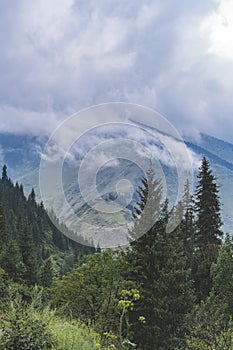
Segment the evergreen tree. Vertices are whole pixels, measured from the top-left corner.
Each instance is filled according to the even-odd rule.
[[[61,263],[56,265],[60,272],[70,270],[74,264],[81,256],[95,252],[95,248],[87,246],[91,243],[80,239],[83,244],[80,244],[66,237],[62,232],[67,232],[67,236],[77,239],[77,235],[74,233],[71,234],[60,225],[60,230],[51,222],[42,202],[39,206],[36,202],[34,189],[31,192],[28,199],[25,197],[23,187],[17,183],[14,185],[8,177],[5,165],[2,172],[3,179],[0,179],[0,242],[1,252],[4,248],[4,245],[14,239],[21,250],[21,246],[25,253],[26,260],[27,249],[23,248],[27,241],[26,239],[20,239],[25,235],[24,228],[27,221],[27,226],[30,233],[29,246],[32,242],[32,250],[35,254],[39,267],[43,266],[43,261],[48,258],[51,254],[56,256]]]
[[[216,261],[221,242],[222,232],[220,229],[222,224],[220,211],[221,209],[218,192],[218,188],[216,184],[216,180],[212,173],[209,163],[205,157],[203,157],[202,164],[199,170],[198,178],[199,180],[196,191],[195,207],[197,216],[196,223],[195,246],[195,268],[194,273],[195,285],[198,298],[202,299],[206,298],[211,289],[212,284],[211,283],[210,268],[212,263]]]
[[[35,246],[33,241],[31,232],[27,222],[25,220],[23,227],[20,232],[19,235],[19,245],[22,256],[22,260],[25,266],[25,270],[24,277],[28,284],[31,285],[36,283],[37,279],[37,268],[36,253]]]
[[[186,251],[187,261],[188,267],[189,267],[193,270],[194,249],[195,229],[195,224],[194,205],[193,200],[190,189],[190,184],[188,178],[187,181],[185,185],[183,199],[184,212],[184,216],[181,225],[181,229],[183,234],[185,253]]]
[[[217,261],[211,265],[211,275],[213,282],[213,287],[207,298],[199,303],[192,314],[188,318],[189,334],[187,338],[187,349],[224,349],[228,350],[233,348],[233,336],[232,338],[233,326],[232,320],[233,316],[233,244],[232,239],[228,234],[225,240],[219,251]]]
[[[173,349],[180,344],[182,336],[181,330],[184,324],[184,319],[187,312],[193,304],[193,300],[192,283],[190,275],[190,270],[186,268],[186,257],[184,253],[183,241],[181,239],[180,228],[171,233],[166,232],[169,215],[167,202],[161,203],[161,184],[154,179],[154,174],[150,171],[150,176],[147,181],[143,180],[140,190],[141,205],[137,205],[138,210],[135,217],[135,225],[130,232],[130,236],[137,236],[139,228],[143,227],[145,218],[149,214],[156,219],[151,229],[137,240],[130,242],[130,248],[125,255],[126,267],[126,277],[135,284],[140,293],[141,299],[135,303],[133,310],[129,314],[129,320],[133,336],[133,340],[142,350],[166,349]],[[147,188],[153,189],[149,207],[146,212],[142,211],[147,201],[148,192]],[[140,323],[140,316],[145,317],[145,323]],[[158,217],[158,208],[162,209]]]
[[[10,240],[6,245],[2,251],[0,255],[0,265],[7,273],[9,277],[15,281],[20,281],[23,276],[25,272],[25,267],[22,261],[22,257],[18,246],[14,240]]]
[[[233,242],[231,237],[227,234],[226,238],[219,252],[218,257],[216,263],[213,263],[211,267],[211,274],[213,282],[213,286],[212,291],[215,296],[220,303],[225,306],[224,314],[229,317],[233,318]]]
[[[32,188],[31,192],[28,197],[28,202],[29,202],[34,206],[36,206],[36,198],[34,188]]]
[[[156,179],[152,164],[151,164],[146,174],[146,177],[141,178],[141,184],[137,192],[139,199],[137,203],[133,213],[134,223],[133,228],[129,232],[129,239],[133,241],[139,238],[143,239],[142,235],[145,231],[146,228],[152,228],[158,219],[163,206],[162,201],[162,189],[161,180]],[[152,242],[154,238],[152,233]]]
[[[7,242],[7,237],[8,239],[6,224],[5,217],[2,205],[1,204],[0,202],[0,244],[1,250]]]
[[[3,183],[7,181],[8,180],[7,171],[7,167],[5,164],[2,169],[2,181]]]
[[[51,258],[48,258],[45,262],[40,272],[40,282],[43,287],[51,287],[52,281],[54,275],[54,271],[53,267],[52,260]]]

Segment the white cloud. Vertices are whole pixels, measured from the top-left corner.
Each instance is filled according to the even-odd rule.
[[[104,0],[100,2],[77,0],[39,0],[33,3],[29,0],[15,1],[13,6],[10,1],[2,5],[0,17],[0,38],[2,47],[0,61],[1,78],[0,89],[0,118],[3,130],[19,132],[27,131],[36,134],[51,131],[59,121],[82,108],[99,103],[113,101],[121,101],[134,102],[152,107],[164,115],[181,130],[194,129],[199,130],[232,140],[231,129],[233,106],[231,94],[233,87],[233,72],[231,67],[233,55],[232,41],[233,13],[231,0],[183,2],[178,4],[170,0],[164,2],[149,0],[129,2]]]
[[[13,133],[20,133],[38,135],[42,133],[48,133],[56,127],[59,119],[57,114],[52,111],[45,112],[29,110],[10,106],[0,106],[0,132],[7,132],[11,131]]]
[[[223,0],[219,2],[219,6],[218,10],[209,15],[203,22],[202,27],[201,26],[204,36],[208,31],[210,36],[211,42],[208,51],[210,53],[216,54],[224,60],[228,60],[233,61],[233,43],[232,39],[233,35],[233,4],[232,0]]]

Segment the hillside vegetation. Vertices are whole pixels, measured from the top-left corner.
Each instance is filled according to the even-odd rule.
[[[222,232],[221,206],[217,183],[208,161],[204,156],[198,175],[196,191],[192,197],[187,181],[184,191],[183,199],[171,211],[167,200],[163,201],[161,180],[156,179],[153,168],[148,169],[146,177],[142,178],[138,192],[139,200],[131,215],[135,223],[129,232],[129,245],[126,249],[104,250],[89,248],[74,242],[64,236],[52,225],[42,204],[37,204],[33,190],[26,199],[21,185],[11,183],[4,166],[0,186],[1,205],[0,214],[0,242],[2,247],[0,257],[0,349],[59,349],[83,349],[118,349],[157,350],[188,349],[233,349],[233,243],[230,236]],[[171,232],[166,228],[172,213],[175,219],[177,227]]]

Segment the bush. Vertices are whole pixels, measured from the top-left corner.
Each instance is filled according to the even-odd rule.
[[[29,350],[31,349],[36,350],[40,350],[44,349],[45,350],[53,348],[54,342],[52,338],[52,334],[46,330],[46,325],[39,320],[34,319],[34,320],[27,319],[23,317],[19,319],[16,319],[10,323],[10,326],[3,328],[3,332],[0,341],[0,345],[2,349],[7,350]]]
[[[96,349],[107,350],[101,344],[99,335],[78,321],[63,318],[56,315],[56,310],[51,311],[49,306],[42,302],[44,292],[36,287],[30,292],[30,302],[24,300],[24,296],[15,293],[15,288],[8,293],[9,300],[2,314],[0,311],[0,349],[9,350],[83,350],[92,350]]]
[[[14,300],[9,303],[9,307],[7,311],[7,317],[5,314],[2,318],[1,323],[1,327],[0,348],[6,350],[43,350],[52,349],[55,344],[54,338],[51,332],[47,328],[47,324],[42,320],[32,304],[30,305],[23,301],[22,300],[21,296],[18,295],[15,300]]]
[[[225,350],[233,349],[233,324],[231,316],[227,314],[225,306],[221,299],[216,296],[212,293],[210,293],[209,297],[204,301],[201,302],[187,319],[189,328],[186,339],[187,340],[185,349],[220,350],[218,349]]]

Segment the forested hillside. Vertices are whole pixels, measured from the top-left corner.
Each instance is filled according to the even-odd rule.
[[[6,165],[2,168],[2,177],[0,180],[0,240],[1,244],[0,265],[8,274],[14,280],[20,281],[22,279],[30,284],[38,283],[39,274],[48,259],[52,262],[56,274],[60,274],[64,273],[71,269],[79,258],[84,255],[96,251],[92,248],[85,245],[79,244],[63,235],[51,222],[43,206],[43,203],[37,204],[33,188],[27,199],[24,194],[23,185],[15,184],[8,178]]]
[[[188,180],[184,189],[183,199],[170,211],[168,200],[163,201],[161,180],[157,180],[152,166],[147,172],[138,190],[139,200],[132,213],[134,224],[129,233],[129,246],[125,249],[106,250],[102,251],[81,246],[67,239],[58,232],[49,221],[42,204],[36,204],[34,190],[26,200],[22,187],[11,182],[4,166],[0,186],[2,203],[0,226],[2,251],[0,257],[1,318],[0,323],[0,349],[59,349],[70,350],[109,349],[165,350],[182,349],[225,350],[233,348],[233,243],[230,235],[222,233],[221,203],[217,181],[212,172],[209,161],[204,157],[198,175],[195,193],[190,193]],[[171,232],[166,228],[173,213],[176,221],[176,228]]]

